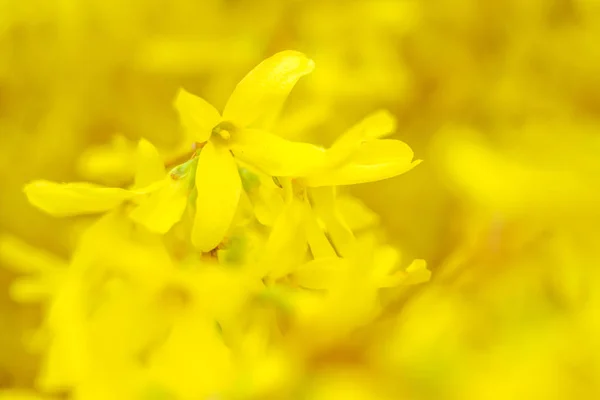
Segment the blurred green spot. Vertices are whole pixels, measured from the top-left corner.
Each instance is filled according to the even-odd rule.
[[[260,178],[255,174],[248,170],[247,168],[239,167],[238,169],[240,177],[241,178],[243,187],[246,192],[250,192],[260,186]]]

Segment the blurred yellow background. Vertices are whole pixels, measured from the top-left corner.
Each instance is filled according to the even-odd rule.
[[[145,137],[166,153],[176,146],[181,133],[172,101],[180,85],[221,109],[237,82],[257,63],[280,50],[295,49],[315,60],[316,68],[293,92],[274,130],[287,138],[325,145],[373,110],[386,108],[399,118],[396,137],[409,144],[423,164],[404,176],[380,182],[355,186],[351,190],[380,215],[389,241],[401,249],[406,258],[424,258],[433,272],[432,281],[407,292],[373,328],[366,353],[382,369],[368,379],[354,370],[327,374],[312,383],[318,387],[308,398],[489,399],[600,399],[600,293],[600,156],[600,2],[596,0],[362,0],[0,0],[0,265],[0,389],[34,389],[40,363],[38,354],[22,342],[33,335],[44,313],[42,306],[17,302],[9,287],[19,272],[12,266],[20,255],[10,253],[16,240],[65,260],[72,253],[78,232],[77,221],[47,217],[28,204],[21,187],[33,178],[121,185],[132,174],[131,153],[134,140]],[[18,392],[0,392],[0,399],[21,399]]]

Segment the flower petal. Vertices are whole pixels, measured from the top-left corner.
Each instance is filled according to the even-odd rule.
[[[259,186],[250,192],[248,194],[253,206],[255,218],[261,223],[266,226],[272,226],[275,222],[278,216],[284,208],[284,202],[280,188],[273,182],[272,178],[261,176]]]
[[[198,166],[195,179],[197,192],[196,213],[192,235],[192,242],[200,251],[207,252],[213,249],[222,241],[230,226],[236,212],[242,188],[242,185],[235,160],[226,148],[219,147],[209,141],[199,154]]]
[[[337,207],[341,216],[342,216],[347,223],[349,228],[353,231],[359,231],[374,227],[379,224],[380,218],[378,214],[369,208],[359,199],[349,195],[339,195],[336,200]]]
[[[335,144],[340,144],[344,142],[368,141],[382,138],[391,135],[396,129],[397,124],[396,119],[388,110],[378,110],[368,115],[348,130],[336,140]]]
[[[199,142],[205,142],[210,137],[212,130],[221,120],[219,112],[211,105],[203,99],[188,92],[183,89],[180,89],[175,100],[174,104],[179,114],[181,123],[185,133],[189,140]]]
[[[426,261],[421,259],[416,259],[403,271],[399,271],[392,275],[379,279],[379,287],[386,288],[395,287],[401,285],[415,285],[429,281],[431,277],[431,271],[428,270]]]
[[[152,193],[131,211],[129,215],[131,219],[147,228],[149,231],[160,234],[164,234],[168,232],[174,224],[180,220],[187,205],[188,193],[188,185],[186,181],[174,181],[170,178],[167,178],[161,188]]]
[[[30,183],[25,186],[24,191],[30,203],[41,210],[51,215],[61,217],[105,212],[117,207],[125,201],[139,195],[137,193],[118,188],[113,188],[105,187],[88,183],[59,183],[42,180],[38,180]]]
[[[123,183],[129,181],[135,174],[135,159],[136,147],[134,142],[121,135],[115,135],[109,142],[101,145],[90,147],[83,151],[78,159],[77,168],[78,174],[85,180],[99,183],[109,186],[118,186]]]
[[[343,162],[349,159],[360,147],[363,142],[379,139],[392,134],[396,128],[396,119],[388,110],[380,110],[370,114],[361,121],[356,124],[344,133],[338,138],[327,152],[328,164],[333,167],[338,166]]]
[[[141,139],[138,144],[136,158],[137,156],[137,162],[134,187],[137,188],[142,188],[164,179],[165,175],[165,170],[163,161],[158,151],[153,144],[145,139]]]
[[[322,258],[313,260],[301,266],[293,273],[294,281],[300,286],[307,289],[321,290],[332,289],[338,286],[348,275],[350,266],[349,261],[345,259],[334,257]]]
[[[275,222],[265,247],[261,262],[261,267],[265,269],[259,272],[275,280],[288,274],[296,267],[304,262],[308,244],[305,237],[302,222],[305,217],[306,208],[301,200],[295,199],[288,203],[285,207]]]
[[[39,275],[46,274],[57,274],[68,267],[68,261],[42,249],[25,242],[15,236],[7,234],[0,234],[0,260],[3,266],[19,274],[35,274]]]
[[[246,127],[268,119],[279,112],[289,93],[300,78],[310,73],[314,68],[314,62],[303,54],[295,51],[282,51],[263,61],[251,71],[240,81],[226,104],[223,114],[224,119],[232,122],[241,127]]]
[[[336,257],[338,256],[330,241],[321,227],[316,217],[312,211],[305,216],[304,227],[306,236],[312,255],[315,259]]]
[[[338,254],[343,257],[349,257],[355,254],[359,246],[358,246],[354,235],[346,223],[337,209],[335,187],[321,187],[319,188],[313,188],[309,190],[309,196],[313,205],[313,209],[324,224],[327,232]]]
[[[313,172],[323,164],[325,159],[325,150],[317,146],[306,143],[289,141],[278,136],[261,130],[245,129],[237,132],[230,144],[231,149],[235,156],[269,175],[281,177],[290,176],[301,176]]]
[[[386,179],[400,175],[410,170],[420,163],[420,160],[413,161],[413,153],[409,146],[402,142],[397,140],[378,140],[363,143],[353,157],[349,163],[338,168],[318,174],[312,175],[303,179],[303,183],[311,187],[345,185],[349,185],[377,181]]]

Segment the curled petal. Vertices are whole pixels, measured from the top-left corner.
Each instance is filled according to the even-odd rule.
[[[198,142],[204,142],[209,139],[212,130],[221,120],[219,112],[211,105],[203,99],[188,92],[183,89],[180,89],[175,100],[174,104],[179,114],[180,120],[186,135],[188,139]]]
[[[296,83],[301,77],[310,73],[314,68],[314,62],[303,54],[295,51],[282,51],[263,61],[251,71],[240,81],[226,104],[223,114],[224,119],[233,122],[239,126],[246,127],[267,120],[279,112],[288,95]]]
[[[397,140],[378,140],[363,143],[348,163],[337,168],[318,174],[314,174],[305,178],[303,181],[307,186],[314,187],[325,186],[348,185],[378,181],[394,177],[402,174],[410,170],[420,163],[420,160],[413,161],[413,153],[409,146],[402,142]]]
[[[226,148],[219,147],[209,141],[203,148],[198,160],[197,172],[195,178],[197,193],[195,222],[192,232],[192,242],[200,251],[207,252],[213,249],[222,241],[230,226],[236,212],[242,188],[242,185],[235,160]]]
[[[108,211],[117,207],[125,201],[137,196],[138,193],[119,188],[113,188],[105,187],[88,183],[59,183],[42,180],[38,180],[30,183],[25,186],[24,191],[30,203],[41,210],[53,216],[62,217],[78,215],[99,213]]]
[[[235,133],[235,137],[231,142],[231,149],[236,157],[269,175],[282,177],[289,176],[301,176],[313,172],[323,164],[325,159],[325,150],[317,146],[306,143],[289,141],[278,136],[261,130],[245,129]]]

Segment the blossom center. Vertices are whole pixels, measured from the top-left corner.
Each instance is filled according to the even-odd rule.
[[[225,141],[229,141],[233,132],[235,131],[235,127],[232,123],[227,121],[223,121],[217,125],[212,129],[212,134],[213,138],[217,138]]]

